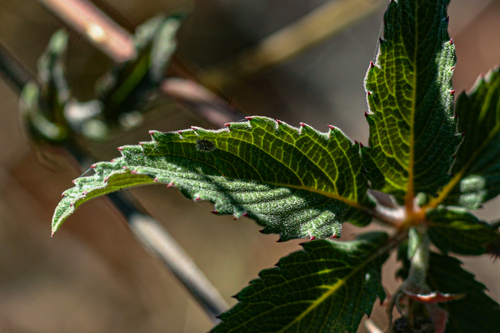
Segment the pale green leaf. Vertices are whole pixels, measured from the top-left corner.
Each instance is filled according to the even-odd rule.
[[[246,122],[232,123],[225,129],[215,131],[198,128],[168,133],[152,132],[153,141],[136,146],[123,147],[122,156],[111,162],[95,164],[95,175],[75,179],[75,187],[65,192],[53,218],[53,231],[57,230],[63,221],[81,204],[91,198],[127,187],[156,183],[163,183],[178,187],[184,195],[195,200],[208,200],[214,203],[218,214],[233,214],[236,218],[246,215],[265,226],[263,233],[280,233],[282,240],[308,236],[312,237],[341,236],[341,222],[348,220],[361,225],[370,222],[370,217],[362,212],[371,204],[367,196],[367,184],[362,172],[358,145],[352,143],[340,130],[332,128],[328,133],[321,133],[304,124],[298,129],[281,122],[262,117],[254,117]]]

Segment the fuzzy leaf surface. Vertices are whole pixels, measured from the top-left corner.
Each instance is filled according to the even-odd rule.
[[[429,286],[435,290],[442,292],[454,294],[466,294],[461,299],[440,304],[441,307],[448,311],[448,319],[445,333],[466,333],[489,332],[497,332],[500,326],[500,306],[493,300],[485,294],[485,286],[474,279],[474,275],[466,271],[461,267],[462,263],[457,259],[431,252],[430,263],[427,277]]]
[[[82,203],[92,198],[126,187],[158,183],[163,183],[178,187],[186,197],[196,200],[208,200],[215,204],[216,213],[232,214],[236,217],[249,216],[265,227],[264,233],[280,233],[282,240],[309,236],[322,237],[341,234],[341,222],[348,220],[361,225],[368,223],[371,218],[362,212],[363,206],[370,204],[367,194],[367,183],[361,172],[361,164],[358,145],[354,144],[338,129],[332,129],[327,133],[321,133],[304,124],[300,129],[263,117],[251,117],[249,121],[228,124],[228,128],[216,131],[197,128],[176,132],[164,133],[151,131],[153,142],[145,142],[140,145],[122,147],[122,157],[109,162],[95,164],[95,175],[75,179],[75,187],[66,191],[53,217],[53,231],[57,230],[63,221]]]
[[[498,234],[495,228],[481,221],[475,216],[464,209],[451,207],[445,208],[440,207],[427,212],[426,217],[429,222],[429,236],[432,242],[444,253],[452,252],[457,254],[468,255],[481,255],[486,253],[486,245],[498,238]]]
[[[455,64],[455,48],[448,35],[447,0],[392,0],[384,17],[384,39],[380,41],[379,53],[375,64],[370,66],[365,79],[369,109],[367,119],[370,129],[369,148],[363,148],[363,158],[373,188],[394,195],[401,203],[405,197],[412,199],[417,193],[422,192],[433,195],[450,180],[448,173],[453,161],[452,156],[456,150],[461,139],[456,133],[456,121],[453,115],[453,101],[451,79]]]
[[[452,168],[455,175],[448,185],[441,192],[436,203],[442,202],[452,205],[459,205],[471,209],[477,209],[483,203],[497,196],[500,192],[500,71],[496,69],[479,79],[470,94],[462,93],[458,98],[456,104],[456,111],[459,121],[459,132],[465,132],[464,140],[456,154],[456,161]]]
[[[222,322],[214,328],[213,333],[230,332],[315,332],[356,332],[363,315],[370,314],[376,298],[385,299],[385,293],[381,284],[381,266],[389,255],[377,252],[385,243],[388,237],[383,231],[362,235],[355,241],[340,242],[325,240],[314,241],[302,244],[304,251],[299,251],[281,259],[275,268],[264,270],[258,274],[260,278],[253,281],[235,297],[241,302],[220,317]]]

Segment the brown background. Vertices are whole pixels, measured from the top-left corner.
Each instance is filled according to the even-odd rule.
[[[210,329],[211,323],[179,283],[138,245],[120,216],[104,198],[86,204],[68,220],[56,237],[50,239],[50,218],[62,191],[71,186],[70,181],[79,176],[62,155],[42,155],[30,148],[18,117],[17,96],[4,80],[0,82],[0,332],[202,332]],[[327,124],[335,124],[353,139],[367,143],[367,128],[363,115],[366,105],[363,80],[369,62],[373,59],[383,11],[380,11],[324,43],[259,77],[247,82],[232,92],[232,98],[241,109],[248,113],[277,117],[293,124],[303,121],[325,132]],[[257,225],[248,219],[233,221],[232,217],[217,217],[210,214],[211,205],[188,202],[176,190],[158,186],[133,190],[134,194],[171,233],[193,258],[230,303],[235,304],[231,298],[263,269],[270,267],[282,256],[299,248],[300,240],[277,244],[275,235],[262,236]],[[299,18],[326,1],[273,0],[229,1],[222,0],[174,1],[142,0],[101,0],[123,16],[131,27],[162,11],[167,11],[192,5],[193,11],[179,34],[179,55],[205,69],[231,58],[250,45]],[[476,0],[452,0],[450,7],[450,33],[457,47],[458,62],[454,82],[457,92],[470,87],[478,74],[500,63],[500,1]],[[36,62],[53,32],[62,26],[61,22],[33,0],[0,0],[0,40],[27,66],[34,72]],[[208,126],[202,120],[170,101],[166,107],[153,111],[141,128],[116,135],[109,143],[92,148],[104,160],[118,155],[115,149],[120,144],[133,144],[140,140],[148,140],[148,129],[173,130],[195,125]],[[71,34],[68,56],[68,75],[75,94],[82,101],[92,98],[93,82],[111,62],[76,34]],[[489,288],[493,298],[500,301],[500,264],[488,258],[478,259],[464,258],[466,263]],[[497,219],[500,212],[497,201],[489,204],[482,218]],[[383,276],[390,291],[396,289],[392,271]],[[373,319],[384,327],[383,309],[375,309]],[[346,225],[343,236],[347,239],[360,231]],[[386,265],[394,267],[394,259]]]

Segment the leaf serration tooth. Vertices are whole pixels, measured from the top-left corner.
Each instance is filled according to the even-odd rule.
[[[167,184],[167,188],[169,188],[175,186],[175,184],[172,180],[171,182]]]

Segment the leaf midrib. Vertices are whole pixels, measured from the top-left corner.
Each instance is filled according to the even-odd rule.
[[[380,251],[369,257],[364,262],[359,265],[343,278],[338,280],[336,283],[328,288],[329,290],[320,297],[314,301],[313,301],[311,305],[298,316],[291,322],[279,331],[278,333],[286,332],[286,330],[301,320],[317,307],[324,301],[338,290],[343,286],[344,286],[349,279],[367,265],[372,262],[381,255],[386,252]],[[318,287],[324,287],[323,285]]]

